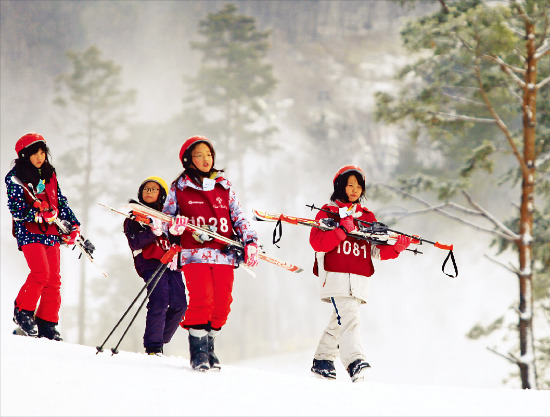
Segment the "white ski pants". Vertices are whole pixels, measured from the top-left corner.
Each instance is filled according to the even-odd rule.
[[[333,361],[339,356],[346,370],[349,364],[358,359],[365,360],[360,338],[360,323],[359,308],[362,303],[360,299],[353,297],[334,297],[334,301],[340,317],[341,325],[338,324],[337,314],[333,304],[333,312],[330,318],[328,325],[324,330],[317,347],[314,358],[318,360],[329,360]]]

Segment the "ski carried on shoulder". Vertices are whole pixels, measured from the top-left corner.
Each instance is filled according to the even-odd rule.
[[[107,274],[95,263],[92,255],[96,248],[92,243],[81,234],[77,238],[74,246],[78,248],[81,252],[79,258],[84,254],[88,259],[104,276],[108,278]],[[25,185],[20,179],[15,176],[12,176],[11,179],[12,182],[22,187],[31,197],[35,201],[40,201],[36,196],[32,187],[32,184]],[[57,228],[60,233],[64,235],[68,235],[71,233],[70,226],[67,222],[56,217],[53,223]]]
[[[333,218],[324,218],[319,221],[312,219],[290,216],[284,214],[264,211],[253,209],[254,218],[253,219],[257,221],[264,221],[277,222],[279,226],[282,223],[301,225],[318,228],[324,231],[333,230],[339,226]],[[374,228],[369,231],[365,230],[357,230],[348,233],[349,235],[359,239],[369,240],[373,243],[380,244],[386,244],[391,239],[397,239],[398,234],[392,235],[382,228]],[[422,252],[415,251],[417,254]],[[411,243],[416,243],[412,241]]]
[[[174,217],[138,203],[129,203],[122,206],[121,209],[138,213],[144,216],[149,216],[158,219],[171,225]],[[228,238],[208,229],[188,223],[186,228],[194,232],[204,233],[211,237],[218,242],[241,251],[244,250],[244,245],[240,242]],[[298,266],[279,260],[271,256],[260,250],[258,254],[258,259],[268,262],[284,269],[290,272],[297,273],[303,272],[302,268]]]
[[[357,239],[363,239],[375,244],[387,244],[391,240],[397,240],[400,234],[411,238],[411,244],[422,245],[423,242],[428,243],[439,249],[448,251],[447,256],[442,265],[442,272],[449,277],[454,278],[458,276],[458,270],[453,252],[453,245],[448,245],[428,240],[415,235],[408,234],[395,230],[389,228],[386,224],[379,222],[369,222],[358,220],[359,227],[355,231],[345,233]],[[275,244],[281,239],[282,229],[282,223],[315,227],[325,231],[336,229],[340,225],[332,218],[325,218],[318,220],[310,219],[285,215],[281,213],[276,213],[253,209],[253,220],[277,222],[273,235],[273,244]],[[454,274],[445,273],[445,266],[448,260],[451,260],[454,268]],[[313,210],[325,211],[331,213],[330,211],[311,205],[306,205]],[[415,255],[424,253],[414,249],[407,248],[406,250],[414,253]],[[277,232],[279,236],[277,239]]]

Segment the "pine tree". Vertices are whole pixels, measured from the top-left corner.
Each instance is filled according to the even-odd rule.
[[[121,67],[110,60],[102,59],[100,50],[93,46],[82,52],[68,52],[67,57],[72,66],[72,72],[59,75],[56,80],[57,96],[54,103],[67,111],[62,114],[65,127],[68,131],[67,150],[62,159],[62,164],[76,185],[73,195],[79,195],[79,218],[84,228],[90,227],[90,209],[103,193],[113,193],[120,180],[124,178],[128,164],[119,164],[119,157],[124,151],[124,135],[130,108],[135,102],[135,91],[122,89]],[[85,344],[86,308],[86,293],[87,287],[85,265],[81,263],[78,315],[78,343]],[[117,175],[112,175],[112,166],[117,168]]]
[[[547,363],[549,358],[536,353],[537,341],[534,335],[533,315],[541,312],[548,303],[550,241],[549,234],[550,207],[547,198],[550,194],[550,145],[548,120],[550,113],[550,32],[547,27],[550,13],[547,2],[538,0],[510,1],[509,5],[491,4],[477,0],[442,1],[440,11],[408,23],[402,33],[403,44],[419,58],[400,72],[399,79],[407,85],[396,96],[386,93],[377,93],[377,117],[389,123],[406,121],[415,140],[431,138],[432,144],[447,161],[453,161],[457,180],[420,174],[402,183],[402,192],[418,189],[437,191],[439,198],[447,202],[444,210],[439,206],[438,211],[463,222],[468,218],[483,218],[489,222],[489,227],[475,227],[493,234],[501,252],[512,247],[518,255],[518,266],[505,267],[518,277],[520,290],[518,307],[519,355],[512,353],[502,355],[518,366],[523,389],[538,387],[536,361]],[[484,181],[491,181],[495,187],[500,183],[521,184],[518,208],[511,218],[500,220],[473,200],[469,192],[477,187],[471,176],[478,171],[485,172]],[[493,175],[497,161],[514,165],[501,176]],[[460,191],[470,207],[460,206],[453,201]],[[459,215],[449,213],[449,207],[459,208]],[[539,338],[539,346],[546,339]]]
[[[275,130],[269,119],[269,98],[276,85],[276,80],[273,74],[272,65],[265,62],[269,46],[268,39],[270,31],[258,31],[254,18],[237,14],[237,7],[227,3],[219,12],[210,14],[199,22],[199,33],[205,40],[191,43],[192,48],[203,53],[197,77],[191,79],[192,91],[186,102],[186,112],[191,112],[196,116],[195,123],[204,126],[204,134],[213,138],[219,150],[228,157],[234,158],[239,162],[244,152],[251,147],[260,146],[265,149],[267,140]]]

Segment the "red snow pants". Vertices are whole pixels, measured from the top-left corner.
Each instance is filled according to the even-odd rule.
[[[60,245],[49,246],[39,243],[31,243],[22,246],[22,250],[30,270],[28,277],[19,292],[15,301],[15,305],[20,309],[33,311],[37,317],[47,321],[58,323],[59,319],[59,311],[61,303],[60,286],[61,288],[60,265]]]
[[[210,321],[212,329],[220,329],[227,321],[232,301],[232,292],[234,277],[234,267],[229,265],[224,265],[201,263],[191,263],[183,266],[182,270],[185,278],[189,299],[188,307],[183,320],[180,324],[181,327],[188,329],[197,326],[204,329]]]

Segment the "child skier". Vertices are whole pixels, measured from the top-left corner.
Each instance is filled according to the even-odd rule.
[[[5,178],[7,188],[8,206],[13,218],[13,233],[30,269],[30,273],[15,299],[14,321],[27,336],[43,337],[62,342],[62,338],[56,327],[58,325],[61,302],[60,288],[61,284],[60,267],[60,243],[74,245],[80,233],[80,224],[69,206],[66,198],[61,192],[54,167],[49,162],[50,151],[43,136],[37,133],[27,133],[16,142],[15,148],[18,158],[14,161],[14,165]],[[61,235],[54,223],[58,219],[69,222],[70,235]],[[29,191],[12,181],[13,175],[26,185]],[[39,201],[34,200],[29,192],[33,192]]]
[[[172,184],[164,208],[164,212],[177,217],[170,229],[171,234],[181,236],[180,240],[182,249],[180,258],[189,296],[189,307],[181,326],[189,331],[190,362],[193,369],[201,371],[220,369],[220,363],[214,351],[214,340],[227,320],[232,300],[232,291],[234,276],[234,268],[240,263],[235,252],[227,250],[223,245],[210,239],[204,234],[184,233],[188,221],[197,226],[207,226],[218,233],[230,239],[235,232],[244,245],[244,263],[249,267],[255,267],[258,262],[257,234],[245,216],[231,184],[223,175],[223,171],[214,168],[215,158],[214,148],[210,140],[201,136],[193,136],[184,142],[179,154],[179,158],[184,170]]]
[[[319,211],[315,220],[329,218],[340,224],[338,228],[326,231],[316,228],[312,229],[310,235],[310,243],[316,254],[314,273],[319,277],[321,300],[333,304],[334,310],[317,346],[313,361],[312,372],[327,379],[336,379],[336,374],[333,360],[339,355],[353,382],[364,378],[363,371],[370,367],[366,360],[360,340],[359,306],[367,301],[369,278],[374,272],[372,258],[383,260],[394,259],[409,246],[411,238],[400,235],[395,245],[373,245],[366,241],[353,238],[348,233],[356,229],[356,220],[376,222],[374,214],[359,204],[365,193],[365,175],[358,166],[349,165],[341,168],[336,174],[333,180],[334,190],[329,203],[321,208],[330,212]]]
[[[187,306],[185,287],[181,272],[172,267],[166,269],[148,299],[145,330],[143,340],[146,354],[161,356],[163,352],[163,346],[171,340],[177,329],[185,313]],[[124,232],[134,256],[134,266],[139,276],[147,283],[161,264],[160,260],[169,249],[171,245],[167,236],[163,234],[162,223],[156,219],[151,219],[151,227],[134,220],[126,219],[124,223]],[[168,188],[166,182],[160,177],[150,176],[141,183],[138,192],[138,198],[141,203],[156,210],[161,211],[167,196]],[[148,289],[154,284],[155,278],[149,284]]]

